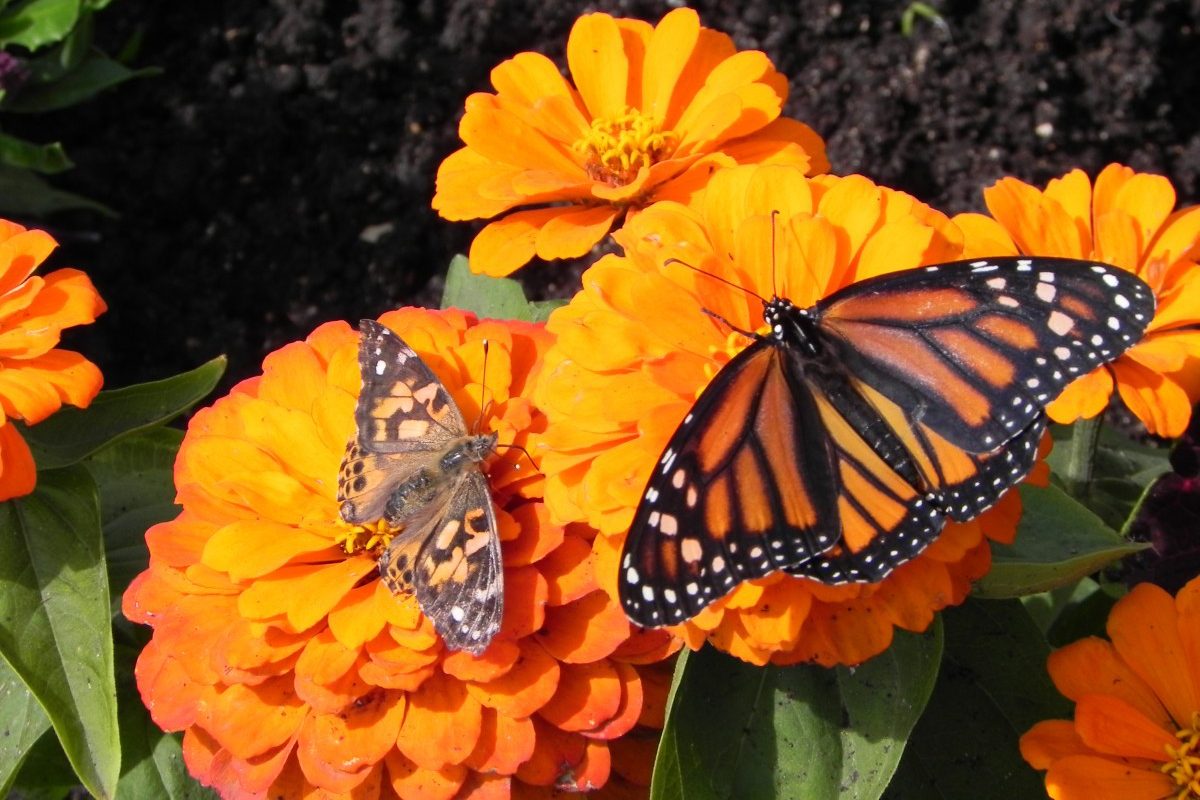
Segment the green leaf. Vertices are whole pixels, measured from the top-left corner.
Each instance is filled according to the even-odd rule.
[[[59,44],[44,51],[28,61],[26,65],[30,74],[25,89],[57,82],[81,65],[85,58],[93,52],[94,14],[84,9],[80,16],[78,23],[69,35]]]
[[[992,544],[993,565],[991,571],[975,585],[976,596],[995,599],[1016,597],[1046,591],[1075,581],[1098,570],[1113,561],[1144,549],[1149,545],[1129,542],[1107,527],[1096,515],[1056,487],[1041,488],[1022,485],[1020,489],[1024,510],[1014,544],[1010,546]]]
[[[4,659],[0,658],[0,797],[9,797],[14,779],[34,744],[50,727],[49,720],[32,694]]]
[[[454,307],[473,312],[481,318],[543,322],[561,301],[540,301],[534,304],[528,301],[520,284],[512,279],[477,275],[471,272],[467,258],[460,255],[453,258],[447,272],[441,305],[442,309]]]
[[[898,630],[892,645],[885,652],[854,669],[838,668],[838,684],[848,721],[841,733],[843,755],[840,799],[873,800],[882,796],[899,764],[909,736],[917,723],[934,689],[942,655],[943,639],[940,619],[922,636]]]
[[[121,776],[118,786],[118,796],[132,798],[169,798],[173,800],[198,800],[218,797],[215,793],[198,784],[187,772],[178,736],[165,734],[155,725],[137,699],[122,705],[121,724],[123,753],[129,768]]]
[[[0,626],[0,653],[37,699],[45,711],[80,781],[95,797],[110,798],[114,794],[120,764],[108,586],[95,485],[85,469],[75,468],[40,472],[35,493],[0,505]]]
[[[34,51],[48,44],[60,41],[73,29],[80,14],[80,0],[30,0],[7,10],[0,17],[0,47],[18,45]]]
[[[1089,578],[1084,578],[1076,584],[1062,587],[1048,592],[1021,598],[1021,602],[1042,631],[1050,645],[1059,646],[1089,636],[1105,636],[1107,618],[1116,600],[1124,593],[1124,585],[1115,583],[1101,584]]]
[[[1092,461],[1092,476],[1081,499],[1087,507],[1113,529],[1121,530],[1131,516],[1142,493],[1160,476],[1171,470],[1168,458],[1169,450],[1160,446],[1138,443],[1111,427],[1101,427]],[[1052,426],[1051,430],[1056,444],[1046,459],[1056,480],[1068,473],[1071,449],[1069,443],[1077,426]]]
[[[820,800],[842,797],[875,800],[886,787],[904,749],[904,743],[934,685],[941,645],[939,630],[921,636],[899,633],[891,649],[856,669],[829,670],[809,665],[790,667],[755,667],[708,648],[681,658],[668,704],[669,711],[655,765],[650,797],[662,800],[725,800],[729,798],[798,798]]]
[[[22,91],[5,104],[6,110],[21,113],[38,113],[70,107],[91,98],[100,92],[134,78],[160,74],[162,70],[152,67],[133,70],[92,50],[77,67],[53,82],[27,85]]]
[[[60,800],[70,797],[71,790],[78,786],[78,780],[60,742],[52,730],[48,730],[32,747],[16,778],[15,786],[22,800]]]
[[[1093,468],[1094,478],[1119,478],[1136,479],[1143,486],[1170,469],[1168,448],[1137,442],[1107,425],[1100,432]],[[1071,438],[1072,426],[1051,426],[1051,432],[1056,444],[1046,459],[1053,472],[1061,472],[1068,448],[1057,445]]]
[[[76,463],[119,437],[166,422],[184,412],[206,397],[216,385],[225,369],[226,360],[222,355],[191,371],[164,379],[100,393],[86,409],[66,407],[38,425],[22,430],[40,469],[58,468]]]
[[[1021,759],[1018,738],[1038,720],[1069,717],[1072,706],[1056,692],[1044,668],[1049,647],[1018,601],[971,601],[945,612],[945,655],[936,688],[910,740],[899,770],[885,797],[894,800],[956,800],[967,797],[977,800],[1007,800],[1045,796],[1041,777]]]
[[[113,210],[104,205],[79,195],[54,188],[31,170],[0,164],[0,214],[23,216],[45,216],[55,212],[67,210],[89,210],[114,219],[117,215]]]
[[[175,518],[180,510],[174,503],[173,465],[183,436],[182,432],[172,428],[153,427],[126,436],[103,448],[83,461],[98,487],[110,587],[115,608],[130,581],[148,567],[148,554],[144,534],[152,525]]]
[[[672,703],[659,748],[649,797],[661,800],[680,798],[687,800],[750,797],[767,799],[782,797],[835,797],[840,776],[841,749],[835,673],[814,667],[754,667],[708,647],[688,657]]]
[[[91,9],[87,8],[85,3],[76,25],[60,46],[54,48],[59,63],[63,69],[63,74],[77,68],[91,52],[94,39],[94,13]]]
[[[1041,719],[1070,717],[1073,705],[1056,690],[1046,670],[1046,662],[1050,649],[1036,624],[1018,600],[993,601],[972,599],[960,606],[950,609],[943,615],[946,628],[946,662],[969,672],[987,692],[1015,733],[1022,734]]]
[[[553,311],[565,305],[569,302],[567,299],[551,299],[553,300],[532,301],[529,303],[530,315],[528,321],[536,323],[542,323],[546,322]]]
[[[501,319],[516,319],[526,312],[528,303],[521,286],[517,281],[506,278],[497,278],[471,273],[467,257],[458,255],[451,260],[446,276],[441,305],[443,309],[452,307],[471,311],[481,317]]]
[[[0,162],[15,167],[29,169],[45,174],[53,174],[61,172],[73,166],[59,142],[42,145],[36,145],[19,138],[0,133]]]

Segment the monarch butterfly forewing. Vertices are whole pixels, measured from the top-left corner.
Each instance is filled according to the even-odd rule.
[[[835,543],[831,536],[837,516],[837,485],[833,479],[834,464],[817,402],[801,384],[796,391],[786,377],[787,353],[761,339],[736,356],[703,395],[673,437],[655,467],[650,486],[634,517],[623,563],[623,602],[630,617],[650,625],[670,624],[693,614],[743,580],[764,576],[786,564],[797,563],[825,551]],[[783,460],[791,465],[787,471],[771,474],[771,463]]]
[[[1148,287],[1132,273],[1106,265],[1050,258],[1010,258],[937,265],[879,277],[849,286],[818,304],[813,311],[821,335],[850,374],[878,390],[954,445],[975,452],[991,451],[1022,430],[1072,380],[1117,357],[1138,340],[1154,313],[1154,298]]]
[[[631,620],[650,627],[683,622],[741,582],[779,570],[829,583],[877,581],[921,552],[940,533],[947,517],[962,521],[980,514],[1030,471],[1045,424],[1044,408],[1070,381],[1117,357],[1137,341],[1155,312],[1152,292],[1134,275],[1107,265],[1052,258],[1001,258],[939,265],[886,275],[849,286],[807,310],[777,298],[765,304],[764,317],[771,328],[717,374],[668,443],[636,512],[621,561],[620,596]]]

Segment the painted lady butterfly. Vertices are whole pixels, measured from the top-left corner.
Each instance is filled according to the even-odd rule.
[[[420,606],[450,649],[482,654],[500,628],[503,608],[503,575],[497,525],[488,483],[480,466],[495,449],[497,434],[470,435],[461,413],[441,382],[397,334],[375,321],[362,320],[359,359],[363,385],[355,410],[356,436],[349,444],[340,469],[338,498],[342,520],[352,524],[370,524],[382,518],[392,527],[401,529],[378,560],[382,580],[394,594],[414,593]]]

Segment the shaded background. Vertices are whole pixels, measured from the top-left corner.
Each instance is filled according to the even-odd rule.
[[[135,66],[160,65],[165,74],[125,84],[86,106],[36,118],[37,129],[13,130],[39,141],[61,139],[78,166],[55,183],[116,208],[118,221],[87,214],[55,217],[48,226],[64,245],[52,263],[86,269],[111,307],[95,326],[66,339],[103,367],[109,388],[167,376],[225,352],[231,358],[226,384],[258,372],[263,355],[330,319],[356,320],[405,303],[437,303],[442,273],[452,255],[465,250],[478,225],[442,221],[429,208],[437,164],[458,145],[456,126],[467,94],[488,88],[489,69],[520,50],[539,50],[562,63],[567,34],[576,15],[593,9],[655,21],[678,3],[502,0],[238,0],[196,3],[121,0],[97,16],[97,41],[112,54],[135,34],[143,38]],[[792,83],[786,114],[807,122],[826,138],[834,173],[862,173],[951,213],[982,208],[980,189],[1006,173],[1039,184],[1078,165],[1093,174],[1111,160],[1170,176],[1183,203],[1195,203],[1200,187],[1200,69],[1196,65],[1200,2],[1131,2],[934,0],[946,26],[919,19],[907,38],[899,24],[909,2],[748,2],[692,2],[706,25],[729,33],[741,49],[763,49]],[[552,263],[522,273],[533,297],[569,296],[576,274]]]

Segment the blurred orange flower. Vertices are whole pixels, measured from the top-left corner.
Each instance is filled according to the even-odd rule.
[[[339,463],[353,431],[353,409],[360,386],[357,333],[344,323],[329,323],[266,357],[264,371],[192,418],[175,466],[180,516],[147,532],[151,563],[124,595],[125,616],[155,629],[135,668],[140,692],[156,723],[167,731],[184,731],[184,754],[190,772],[225,797],[426,798],[547,796],[552,788],[583,790],[645,777],[653,749],[609,746],[627,733],[655,741],[643,725],[660,727],[669,675],[657,663],[674,649],[668,635],[633,633],[620,610],[597,585],[590,556],[593,531],[584,524],[555,525],[540,498],[543,480],[514,448],[505,448],[489,468],[504,556],[506,596],[502,629],[482,656],[448,651],[412,597],[394,597],[379,580],[374,551],[344,552],[336,496]],[[479,416],[485,338],[489,340],[485,426],[505,444],[526,445],[545,420],[528,398],[531,381],[551,339],[541,325],[476,320],[464,312],[403,309],[380,318],[421,355],[471,421]]]
[[[717,172],[696,209],[663,202],[642,212],[614,235],[626,253],[604,257],[583,274],[583,290],[551,317],[548,327],[559,337],[546,358],[535,396],[551,423],[540,441],[548,507],[557,522],[585,521],[602,532],[593,543],[601,584],[615,597],[620,549],[652,468],[674,430],[717,370],[748,343],[704,309],[745,331],[765,328],[759,299],[722,283],[719,278],[766,297],[777,293],[803,307],[848,284],[880,274],[958,258],[961,235],[947,218],[902,193],[881,187],[860,176],[806,178],[799,168],[772,165],[737,167]],[[1011,541],[1020,512],[1019,496],[1011,492],[995,507],[967,524],[950,524],[926,551],[878,584],[831,586],[778,573],[745,584],[683,625],[672,627],[694,649],[706,640],[748,662],[857,664],[887,648],[895,627],[918,631],[927,628],[935,611],[958,602],[991,565],[988,540]]]
[[[1163,797],[1184,800],[1200,797],[1200,577],[1187,584],[1175,598],[1151,583],[1139,584],[1113,607],[1107,623],[1108,641],[1094,636],[1070,644],[1050,654],[1047,667],[1059,691],[1076,704],[1074,720],[1041,721],[1020,739],[1022,757],[1036,769],[1046,771],[1045,783],[1049,796],[1058,800],[1158,800]]]
[[[960,214],[953,219],[965,233],[965,257],[1023,254],[1092,259],[1121,267],[1138,275],[1151,287],[1158,301],[1157,311],[1142,340],[1118,359],[1073,382],[1047,410],[1053,420],[1064,423],[1099,415],[1106,407],[1115,387],[1128,408],[1156,435],[1175,438],[1184,433],[1193,405],[1200,397],[1200,273],[1196,261],[1200,256],[1200,206],[1174,211],[1176,196],[1170,181],[1161,176],[1139,173],[1119,164],[1110,164],[1097,176],[1094,187],[1086,174],[1077,168],[1039,190],[1014,178],[1003,178],[983,193],[992,218],[978,214]]]
[[[669,12],[656,26],[635,19],[616,19],[600,12],[578,18],[566,43],[571,85],[550,59],[537,53],[523,52],[495,68],[490,77],[497,94],[477,93],[468,97],[459,133],[466,146],[449,156],[439,167],[433,208],[449,220],[491,218],[518,207],[528,207],[486,225],[471,245],[470,262],[473,271],[502,277],[534,258],[556,259],[582,256],[603,239],[617,219],[658,199],[682,200],[702,188],[713,168],[741,163],[791,163],[813,174],[828,170],[823,141],[805,124],[779,115],[787,94],[787,82],[761,51],[737,51],[728,35],[702,27],[694,10],[683,8]]]
[[[98,367],[77,353],[56,348],[63,329],[92,322],[107,308],[86,274],[76,269],[60,269],[43,276],[31,275],[58,245],[48,233],[0,219],[0,501],[31,493],[36,485],[36,468],[28,446],[9,419],[21,419],[32,426],[54,413],[65,403],[86,408],[100,390],[103,378]]]

